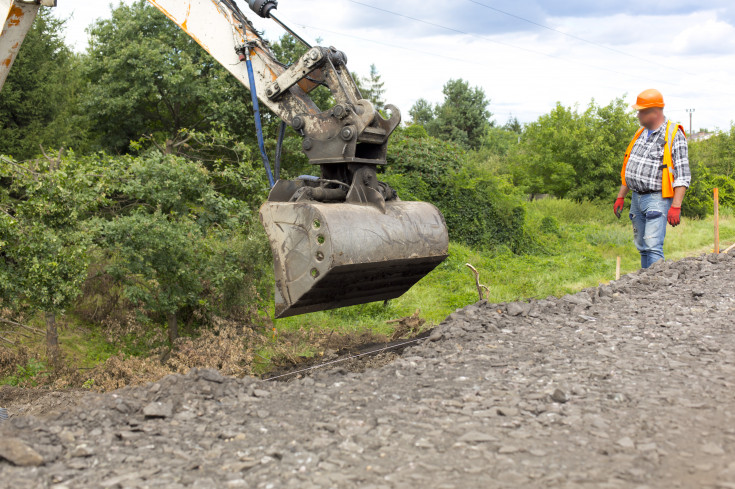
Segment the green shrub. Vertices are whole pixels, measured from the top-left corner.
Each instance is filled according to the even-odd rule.
[[[16,386],[29,382],[30,382],[30,386],[34,387],[39,384],[35,377],[40,374],[46,369],[46,365],[36,358],[30,357],[26,365],[18,365],[15,373],[3,379],[1,384]]]
[[[435,138],[422,135],[417,126],[409,126],[413,129],[398,132],[389,147],[388,166],[381,178],[394,187],[402,200],[420,200],[430,202],[437,206],[443,214],[449,230],[450,239],[475,247],[488,249],[504,245],[517,252],[526,251],[530,245],[530,239],[524,231],[525,215],[521,196],[508,181],[480,167],[467,161],[467,153],[455,144],[443,142]],[[420,137],[413,137],[411,133],[419,133]]]

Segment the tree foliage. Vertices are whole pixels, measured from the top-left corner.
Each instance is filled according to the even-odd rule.
[[[434,108],[430,102],[423,98],[419,98],[410,109],[409,112],[412,124],[420,125],[426,127],[434,120]]]
[[[68,309],[79,295],[87,273],[91,235],[88,221],[104,199],[98,192],[97,178],[89,168],[74,158],[59,154],[52,158],[35,160],[20,164],[4,157],[0,158],[0,177],[3,183],[3,189],[0,195],[0,275],[0,298],[4,305],[11,305],[14,309],[45,313],[47,329],[47,349],[49,358],[55,363],[58,358],[58,342],[56,330],[56,315]]]
[[[226,316],[236,307],[245,307],[252,298],[253,291],[247,281],[258,282],[263,268],[257,265],[263,250],[262,242],[250,239],[250,232],[260,237],[255,228],[257,222],[253,208],[245,195],[235,199],[216,189],[216,183],[236,194],[253,192],[253,188],[242,187],[256,168],[246,163],[240,166],[241,172],[231,166],[224,169],[216,163],[210,171],[204,164],[183,158],[154,151],[139,157],[120,157],[109,161],[108,171],[111,176],[109,219],[102,212],[99,224],[100,234],[99,243],[107,255],[107,272],[124,287],[126,297],[147,310],[167,317],[171,341],[177,338],[177,322],[183,309],[200,307],[206,314],[215,311]],[[218,263],[237,263],[239,270],[212,265],[213,260]],[[215,284],[237,286],[233,292],[221,292]],[[230,243],[239,255],[219,246],[219,242]],[[256,196],[248,196],[259,203],[264,195],[264,185]],[[227,305],[215,300],[215,296],[229,298]],[[239,294],[242,298],[236,306],[234,297]],[[251,242],[252,246],[243,245],[242,240]]]
[[[355,80],[359,88],[364,99],[369,100],[377,110],[384,110],[386,102],[384,98],[385,91],[384,84],[382,77],[378,71],[375,64],[371,64],[369,75],[366,77],[356,77]]]
[[[0,153],[14,156],[0,158],[0,302],[18,311],[40,312],[53,316],[76,308],[83,286],[101,275],[153,324],[167,324],[173,341],[179,328],[207,324],[212,317],[240,318],[271,293],[270,251],[256,214],[268,191],[255,140],[250,94],[198,45],[157,10],[141,0],[114,8],[110,17],[91,26],[89,51],[77,56],[62,42],[63,24],[42,10],[22,49],[0,97]],[[523,201],[528,194],[546,193],[579,201],[601,199],[608,203],[618,189],[623,152],[638,124],[621,98],[603,106],[593,100],[584,110],[560,105],[527,125],[512,117],[502,126],[493,125],[486,92],[459,78],[446,82],[440,104],[418,99],[409,112],[413,124],[397,130],[390,140],[387,163],[379,177],[395,187],[402,199],[427,201],[437,205],[446,219],[451,239],[488,252],[531,252],[540,244],[529,236]],[[693,181],[684,203],[684,214],[702,216],[712,211],[712,187],[720,187],[721,204],[735,208],[735,126],[703,142],[690,144]],[[285,177],[314,172],[301,151],[301,136],[288,128],[283,150]],[[385,83],[374,64],[367,77],[354,76],[364,95],[379,109],[384,108]],[[296,61],[307,49],[287,34],[271,45],[276,57],[286,66]],[[273,153],[280,120],[264,107],[263,114],[268,152]],[[323,111],[335,104],[332,94],[322,85],[310,94]],[[550,218],[532,229],[559,235],[559,223]]]
[[[720,204],[735,209],[735,123],[729,130],[716,134],[704,141],[690,143],[689,152],[692,171],[692,183],[688,191],[681,211],[686,215],[702,217],[713,211],[713,189],[718,187]]]
[[[80,69],[81,57],[72,53],[63,40],[65,22],[54,18],[48,9],[41,9],[24,42],[0,94],[0,154],[11,155],[20,161],[40,154],[40,146],[58,148],[62,146],[86,149],[86,134],[89,123],[79,109],[83,86]]]
[[[524,227],[524,211],[519,193],[514,191],[506,180],[469,163],[467,152],[454,143],[448,143],[427,135],[421,126],[410,126],[407,130],[395,135],[388,156],[388,165],[384,178],[397,189],[400,197],[404,199],[428,201],[434,204],[442,211],[449,230],[450,238],[478,248],[490,249],[499,246],[505,246],[517,252],[527,251],[527,242]]]
[[[513,168],[515,183],[524,187],[532,194],[547,193],[576,200],[592,200],[600,198],[608,198],[617,192],[620,182],[620,170],[625,149],[638,126],[623,99],[619,97],[606,106],[600,106],[593,100],[584,112],[559,104],[548,114],[541,116],[538,121],[528,124],[523,133],[518,153],[514,155]]]
[[[84,104],[96,134],[98,147],[113,152],[127,152],[130,142],[149,134],[160,140],[177,140],[183,130],[207,130],[216,123],[225,127],[233,134],[252,140],[254,134],[250,96],[244,87],[182,30],[144,0],[139,0],[131,5],[120,4],[112,12],[112,18],[100,20],[90,28],[90,44],[84,65],[84,74],[88,85]]]
[[[466,148],[476,149],[480,147],[486,130],[489,125],[492,114],[488,109],[490,101],[481,87],[470,87],[469,82],[461,79],[451,79],[444,86],[443,90],[444,98],[443,102],[432,108],[425,99],[419,99],[409,111],[414,123],[424,125],[430,135],[443,140],[451,141]]]

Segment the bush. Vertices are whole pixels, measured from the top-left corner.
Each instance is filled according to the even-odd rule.
[[[405,200],[418,200],[430,202],[437,206],[443,214],[448,226],[450,239],[481,248],[493,248],[503,244],[516,252],[527,251],[529,240],[524,231],[524,211],[521,195],[505,180],[474,164],[468,162],[467,153],[455,144],[443,142],[435,138],[426,136],[421,130],[421,126],[411,126],[408,130],[398,132],[389,147],[388,166],[381,177],[397,190],[399,197]]]

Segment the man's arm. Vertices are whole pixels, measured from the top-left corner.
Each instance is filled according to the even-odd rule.
[[[667,218],[670,225],[676,226],[680,223],[681,207],[685,193],[691,181],[691,175],[688,158],[688,147],[686,138],[681,131],[677,131],[676,135],[673,142],[672,155],[675,176],[673,184],[674,190],[673,200]]]
[[[691,180],[691,174],[688,155],[688,146],[686,138],[681,131],[677,131],[672,146],[672,156],[674,171],[674,177],[673,186],[675,189],[679,187],[685,187],[684,192],[690,184]],[[674,205],[677,205],[675,196]],[[679,205],[681,204],[681,200],[679,200]],[[683,197],[683,193],[680,195]]]
[[[682,204],[684,196],[686,192],[687,188],[686,186],[679,186],[674,188],[674,194],[672,203],[672,207],[680,208]]]
[[[614,212],[617,217],[620,218],[622,213],[622,210],[624,206],[624,199],[628,192],[628,187],[625,185],[621,185],[620,192],[619,190],[618,196],[614,204]]]

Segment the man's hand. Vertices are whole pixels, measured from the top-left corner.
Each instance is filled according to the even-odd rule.
[[[676,207],[672,205],[668,212],[667,219],[669,224],[674,227],[680,224],[680,219],[681,209],[680,207]]]
[[[624,205],[624,197],[618,197],[615,202],[614,207],[614,212],[617,217],[620,218],[621,216]]]

